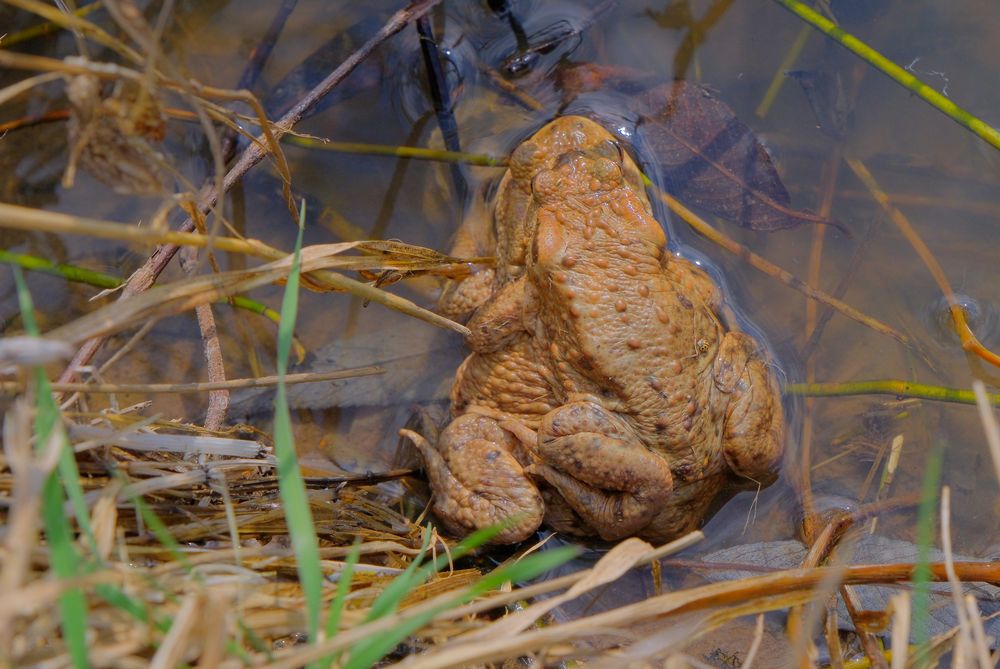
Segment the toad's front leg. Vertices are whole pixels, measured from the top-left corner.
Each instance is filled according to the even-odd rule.
[[[622,417],[591,401],[582,400],[571,402],[548,413],[542,421],[537,434],[537,450],[541,463],[529,466],[528,472],[541,477],[557,490],[567,503],[603,540],[615,540],[636,534],[650,522],[668,500],[672,487],[672,475],[668,464],[664,458],[647,447]]]
[[[505,524],[504,529],[492,539],[493,543],[515,543],[529,537],[541,524],[544,514],[544,503],[538,489],[514,455],[521,446],[509,432],[500,427],[495,418],[476,414],[465,414],[451,422],[442,433],[436,445],[432,445],[420,435],[409,430],[401,430],[400,434],[412,440],[421,453],[434,495],[434,510],[450,532],[461,535],[501,523]]]

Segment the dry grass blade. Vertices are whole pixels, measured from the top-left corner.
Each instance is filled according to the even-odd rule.
[[[314,245],[303,249],[303,274],[313,274],[304,278],[307,286],[315,289],[338,290],[352,293],[362,299],[380,304],[437,326],[467,335],[467,328],[449,319],[421,307],[410,301],[363,282],[353,279],[328,269],[361,270],[424,270],[454,263],[454,259],[427,251],[421,256],[416,247],[396,244],[395,249],[406,248],[410,250],[402,261],[390,254],[380,253],[378,257],[333,257],[348,250],[356,248],[375,248],[376,242],[346,242],[337,244]],[[219,250],[245,253],[279,261],[246,272],[251,273],[268,272],[268,267],[290,267],[290,261],[285,253],[256,240],[244,240],[222,237],[211,237],[194,233],[157,231],[0,203],[0,227],[71,234],[80,234],[136,242],[157,242],[215,248]],[[267,273],[271,278],[248,281],[243,288],[221,287],[223,283],[239,280],[235,274],[193,278],[186,292],[202,290],[209,291],[215,283],[220,291],[215,299],[282,279],[284,274],[280,271]],[[120,300],[108,313],[124,312],[160,299],[132,301],[127,305]],[[91,331],[83,340],[60,337],[76,343],[108,334],[100,330]],[[186,310],[215,300],[200,299],[181,309]],[[125,291],[122,298],[135,300],[136,291]]]
[[[189,383],[138,384],[120,383],[51,383],[53,391],[58,392],[168,394],[199,393],[222,389],[229,390],[270,387],[277,386],[278,376],[265,376],[254,378],[231,379],[219,382]],[[373,366],[325,372],[309,372],[290,374],[285,377],[286,384],[291,385],[343,379],[382,374],[384,369]],[[19,391],[23,386],[16,382],[2,382],[0,386],[1,391]]]
[[[238,292],[269,284],[284,278],[288,269],[266,265],[254,270],[236,271],[181,280],[103,307],[47,333],[46,338],[79,344],[95,336],[106,336],[123,330],[136,324],[187,311],[199,305],[213,302]]]
[[[256,241],[217,236],[213,237],[191,232],[175,232],[104,221],[57,212],[45,211],[0,202],[0,227],[11,229],[73,235],[81,235],[138,244],[153,244],[164,243],[202,247],[211,247],[218,250],[245,254],[270,259],[282,257],[285,253]]]
[[[61,11],[58,7],[35,0],[5,0],[6,4],[31,12],[61,27],[79,31],[83,33],[95,41],[110,48],[127,59],[137,64],[143,63],[144,59],[141,55],[91,22],[79,16]]]
[[[30,231],[82,235],[134,243],[156,243],[203,248],[245,254],[270,260],[279,260],[287,257],[287,253],[257,240],[205,235],[197,233],[165,231],[110,222],[0,203],[0,227]],[[303,248],[303,258],[327,257],[323,267],[329,269],[364,271],[421,271],[458,272],[470,263],[490,260],[485,258],[458,259],[422,247],[396,242],[374,241],[356,241],[331,244],[319,244]],[[396,309],[443,327],[465,333],[463,327],[391,294],[380,295],[379,289],[331,272],[317,270],[307,278],[306,286],[316,290],[343,290]],[[331,258],[351,250],[360,250],[365,256],[343,256],[335,260]]]
[[[53,340],[78,343],[117,332],[135,324],[187,311],[199,305],[214,302],[225,297],[284,279],[287,275],[291,260],[287,257],[250,270],[234,271],[186,279],[152,289],[105,306],[70,323],[47,333],[46,337]],[[467,328],[418,306],[412,302],[363,283],[332,272],[325,272],[319,276],[329,285],[340,287],[360,297],[372,300],[439,326],[466,333]],[[303,249],[303,272],[314,272],[340,264],[340,259],[324,254],[331,249],[325,246]],[[340,250],[343,245],[328,245]]]
[[[963,596],[962,584],[955,570],[953,557],[951,535],[951,498],[949,486],[943,486],[941,492],[941,507],[940,512],[942,548],[945,555],[945,566],[951,589],[952,600],[958,623],[958,631],[955,641],[955,650],[956,658],[964,658],[967,666],[978,664],[979,669],[994,669],[995,663],[991,661],[989,648],[987,644],[980,620],[979,607],[971,595]],[[956,667],[964,664],[956,659]]]
[[[56,72],[48,72],[31,77],[10,85],[0,91],[0,106],[6,103],[10,100],[28,91],[36,86],[61,79],[62,75]]]
[[[634,635],[628,631],[641,624],[698,611],[726,606],[698,588],[687,590],[657,597],[570,622],[527,631],[513,638],[489,638],[466,642],[460,637],[454,642],[438,646],[424,654],[411,656],[394,666],[402,668],[440,669],[466,667],[482,662],[490,662],[539,651],[563,644],[610,636],[626,642]],[[727,598],[737,611],[716,610],[717,617],[710,622],[707,618],[696,626],[699,631],[708,631],[733,618],[752,613],[783,609],[798,604],[811,597],[810,587],[801,586],[774,594],[765,587],[754,589],[754,594],[744,591],[737,597]],[[746,582],[739,581],[720,585],[716,597],[726,591],[734,593]],[[692,636],[688,633],[673,641],[680,642],[689,641]]]
[[[755,631],[752,643],[748,650],[743,663],[741,664],[740,669],[751,669],[755,660],[763,640],[764,628],[764,617],[762,614],[757,616]]]
[[[43,366],[58,361],[67,359],[72,353],[71,347],[63,342],[46,340],[36,337],[15,335],[3,337],[0,341],[0,371],[8,373],[14,368],[18,367]]]
[[[978,379],[974,379],[972,384],[976,399],[977,408],[990,452],[998,484],[1000,484],[1000,426],[993,411],[983,382]]]
[[[911,615],[910,596],[908,592],[903,592],[893,596],[890,607],[894,617],[892,627],[892,635],[891,648],[892,652],[891,669],[904,669],[907,665],[907,660],[910,632]]]
[[[36,544],[41,500],[41,489],[46,479],[57,465],[62,436],[55,431],[44,449],[36,453],[31,450],[31,410],[26,398],[18,398],[7,413],[3,427],[3,442],[6,464],[12,474],[14,486],[9,502],[11,510],[6,518],[2,567],[0,571],[0,599],[22,585],[28,572],[32,550]],[[0,635],[9,629],[8,625],[0,624]],[[0,615],[0,623],[6,622]]]
[[[263,458],[267,451],[264,445],[255,441],[215,437],[143,433],[112,430],[91,425],[74,425],[69,430],[71,437],[88,440],[83,444],[79,444],[74,448],[78,452],[109,445],[113,445],[124,449],[140,451],[181,453],[186,456],[199,455],[207,455],[252,458]]]
[[[153,657],[149,665],[150,669],[171,669],[180,665],[189,659],[185,642],[194,630],[199,618],[198,612],[203,607],[202,596],[198,593],[192,593],[185,598],[178,612],[175,616],[169,632]]]

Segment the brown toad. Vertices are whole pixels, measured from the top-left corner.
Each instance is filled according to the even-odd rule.
[[[652,215],[634,165],[600,126],[580,117],[562,117],[537,133],[544,138],[567,128],[588,139],[541,163],[530,163],[537,150],[523,144],[512,157],[511,181],[530,178],[531,197],[524,202],[517,230],[497,230],[498,271],[492,295],[470,321],[472,353],[460,367],[452,392],[454,419],[434,446],[417,438],[434,492],[436,511],[452,531],[465,532],[501,521],[511,523],[495,541],[512,542],[526,538],[545,520],[556,529],[611,540],[633,535],[662,542],[698,526],[726,491],[769,484],[782,453],[784,427],[777,381],[751,338],[741,332],[727,332],[717,316],[720,299],[713,281],[696,266],[667,252],[665,233]]]

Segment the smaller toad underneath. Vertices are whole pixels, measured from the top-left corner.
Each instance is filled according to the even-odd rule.
[[[506,526],[493,541],[507,544],[528,538],[543,522],[561,532],[610,540],[634,535],[660,543],[698,527],[721,502],[738,489],[756,489],[773,481],[783,451],[784,423],[776,377],[751,336],[727,330],[719,320],[720,295],[712,280],[690,262],[669,253],[663,229],[653,217],[644,191],[630,178],[637,168],[602,127],[582,117],[561,117],[535,135],[546,136],[555,124],[583,130],[602,141],[566,151],[531,176],[532,197],[520,222],[529,239],[523,273],[500,286],[470,319],[472,353],[460,367],[452,391],[453,419],[434,445],[406,430],[423,454],[438,514],[449,530],[461,534],[501,522]]]

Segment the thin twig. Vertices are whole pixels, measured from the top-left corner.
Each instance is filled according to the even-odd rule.
[[[894,206],[863,163],[855,159],[848,159],[847,163],[855,174],[865,185],[875,199],[911,245],[925,265],[949,304],[949,310],[957,333],[965,351],[972,353],[994,366],[1000,367],[1000,356],[985,347],[973,333],[967,322],[963,305],[955,294],[947,277],[931,251],[903,213]]]
[[[201,336],[209,382],[217,383],[226,381],[225,367],[215,319],[211,304],[200,304],[194,308]],[[225,423],[230,401],[229,389],[216,389],[209,392],[206,414],[203,425],[206,430],[216,430],[222,427]],[[181,270],[189,277],[195,274],[198,264],[197,251],[191,247],[187,247],[181,252],[180,259]],[[212,269],[217,272],[218,268],[213,255],[209,251]]]
[[[916,347],[910,339],[893,328],[818,289],[813,288],[790,273],[751,251],[706,222],[676,199],[658,188],[651,186],[654,192],[670,209],[695,230],[726,250],[743,259],[751,266],[777,279],[783,283],[813,299],[830,306],[849,318],[875,331],[888,336],[911,348]]]
[[[815,530],[813,524],[814,516],[811,474],[813,419],[813,402],[808,399],[804,402],[803,425],[799,461],[798,478],[795,482],[803,513],[802,533],[807,542],[812,542]],[[840,147],[835,146],[825,165],[822,186],[822,197],[818,214],[825,218],[829,217],[833,204],[840,161]],[[807,279],[808,285],[817,290],[820,285],[823,243],[827,226],[813,226]],[[817,335],[817,319],[818,303],[807,299],[805,305],[805,336]],[[805,357],[805,371],[807,384],[815,381],[815,358]],[[832,310],[827,308],[824,313],[831,314]],[[834,295],[839,299],[843,295]]]

